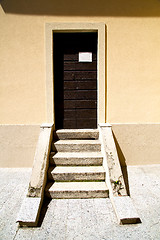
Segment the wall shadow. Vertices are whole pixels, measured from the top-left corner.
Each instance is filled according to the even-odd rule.
[[[130,196],[129,182],[127,169],[126,160],[121,149],[117,140],[113,132],[111,133],[113,133],[113,137],[115,142],[116,147],[119,159],[122,172],[124,179],[125,184],[128,196]]]
[[[39,219],[38,224],[37,228],[38,227],[42,227],[41,226],[45,217],[46,213],[48,209],[48,206],[52,199],[44,197],[44,198],[41,210]]]
[[[147,17],[160,16],[160,0],[113,0],[55,0],[15,0],[0,0],[0,3],[5,13],[10,13],[34,15],[40,15],[63,16],[114,16],[139,17]]]

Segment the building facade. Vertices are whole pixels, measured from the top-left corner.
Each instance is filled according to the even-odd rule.
[[[52,1],[18,0],[12,1],[2,0],[0,7],[0,122],[0,167],[32,167],[34,153],[39,133],[39,126],[45,122],[59,123],[58,128],[94,128],[101,123],[111,123],[121,164],[133,165],[140,164],[155,164],[160,163],[160,69],[160,2],[156,0],[127,1],[121,0],[113,2],[109,0],[85,0],[78,1],[66,0]],[[62,112],[58,112],[61,94],[57,79],[61,78],[62,70],[64,79],[63,85],[66,96]],[[63,69],[58,67],[61,60],[62,49],[66,53],[63,63]],[[86,91],[91,95],[81,97],[81,93]],[[78,74],[76,86],[73,82]],[[81,69],[88,75],[82,76]],[[65,123],[60,122],[64,117]],[[77,107],[81,100],[82,105]]]

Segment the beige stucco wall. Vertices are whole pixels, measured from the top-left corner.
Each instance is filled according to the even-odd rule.
[[[98,0],[81,0],[79,6],[77,1],[64,0],[48,1],[21,0],[10,1],[2,0],[0,8],[0,124],[9,124],[13,129],[17,125],[25,124],[29,126],[34,124],[38,126],[43,122],[47,122],[46,91],[45,34],[45,23],[52,22],[89,22],[97,23],[101,22],[106,23],[106,121],[115,124],[113,128],[115,136],[121,148],[124,153],[127,164],[159,163],[160,152],[158,142],[160,138],[159,126],[160,120],[160,113],[159,109],[160,103],[160,72],[159,68],[160,52],[160,2],[157,0],[140,0],[142,1],[135,0],[131,5],[130,1],[122,0],[117,1],[115,7],[111,0],[104,0],[101,5]],[[10,157],[5,149],[5,162],[10,162],[10,166],[21,166],[22,153],[15,155],[15,160],[11,163]],[[26,163],[26,157],[23,157],[23,166],[31,166],[33,149],[30,145],[31,154]],[[33,142],[35,147],[38,136],[37,131],[35,136],[33,133]],[[18,133],[20,131],[15,129],[15,136],[22,140]],[[145,139],[149,139],[144,144],[140,137],[141,135]],[[1,155],[1,166],[6,166],[3,159]],[[157,154],[150,155],[153,148]],[[28,136],[25,129],[22,135]],[[3,136],[10,137],[3,132]],[[119,126],[118,123],[122,123],[123,127]],[[139,130],[135,131],[137,125]],[[148,132],[148,125],[151,130]],[[55,6],[51,5],[54,1]],[[153,125],[157,123],[156,127]]]
[[[35,153],[36,145],[37,143],[40,130],[40,126],[38,125],[0,125],[0,167],[32,167],[33,162]]]
[[[122,166],[129,165],[156,164],[160,164],[160,124],[112,124],[112,128],[120,161]],[[33,162],[40,129],[40,125],[0,125],[0,167],[32,167]]]
[[[0,80],[0,124],[38,124],[44,121],[46,116],[45,109],[45,85],[44,40],[44,27],[43,23],[39,18],[27,16],[20,16],[8,15],[4,13],[0,6]]]
[[[153,17],[108,16],[73,16],[58,16],[24,15],[5,13],[2,7],[0,6],[0,80],[0,117],[0,124],[38,124],[46,121],[46,105],[45,72],[45,22],[103,22],[107,25],[106,40],[106,60],[107,102],[106,108],[107,116],[107,121],[117,123],[133,123],[160,122],[160,113],[159,109],[160,103],[160,73],[159,69],[160,49],[160,17]]]
[[[112,129],[114,136],[118,153],[120,161],[122,166],[129,165],[155,164],[160,163],[160,140],[159,142],[160,136],[160,124],[112,124]]]
[[[129,123],[151,123],[160,122],[160,113],[159,109],[160,103],[160,69],[159,65],[160,55],[160,18],[131,18],[127,19],[114,19],[112,24],[108,27],[108,122]]]

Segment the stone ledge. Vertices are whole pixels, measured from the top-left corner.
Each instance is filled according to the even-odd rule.
[[[140,217],[139,217],[135,207],[134,206],[132,200],[129,196],[123,196],[119,197],[112,197],[111,201],[112,201],[117,217],[120,224],[130,224],[141,223]]]
[[[39,127],[42,128],[52,128],[54,124],[52,123],[44,123]]]
[[[116,214],[119,224],[130,224],[141,223],[141,221],[139,217],[131,199],[127,194],[126,186],[125,185],[123,176],[120,165],[116,147],[113,136],[111,128],[106,126],[101,126],[100,129],[100,137],[102,144],[102,150],[104,157],[103,165],[105,169],[106,173],[106,182],[108,186],[109,190],[110,198]]]
[[[38,198],[26,197],[23,201],[18,215],[16,221],[17,222],[19,222],[19,225],[22,226],[37,226],[40,212],[41,208],[41,198]]]
[[[49,155],[51,147],[52,138],[53,132],[53,124],[48,123],[50,124],[43,124],[44,127],[41,128],[38,141],[33,164],[31,177],[28,190],[28,193],[23,202],[18,216],[17,221],[17,223],[18,221],[20,226],[37,226],[40,213],[43,201],[45,185],[46,185],[47,177],[47,173],[49,162]]]
[[[98,125],[101,127],[112,127],[112,125],[108,123],[99,123]]]

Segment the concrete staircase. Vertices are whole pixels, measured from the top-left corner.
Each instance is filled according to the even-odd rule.
[[[48,182],[45,189],[45,193],[47,197],[54,198],[104,198],[108,197],[109,193],[108,189],[105,182],[105,172],[103,166],[103,158],[101,152],[101,145],[99,139],[99,134],[98,129],[91,129],[77,130],[59,130],[55,132],[54,137],[54,141],[52,145],[52,151],[50,155],[50,165],[48,171]]]

